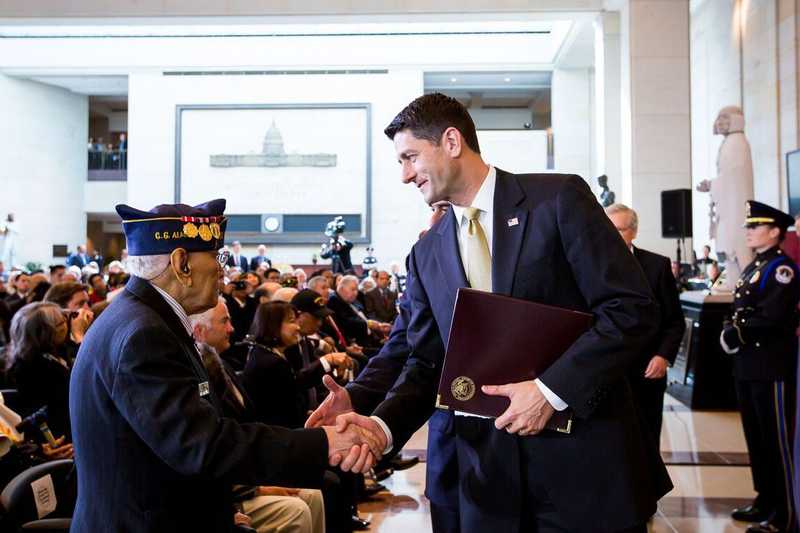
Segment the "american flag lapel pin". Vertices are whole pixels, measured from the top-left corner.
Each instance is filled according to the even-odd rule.
[[[518,226],[519,222],[517,217],[513,217],[515,218],[508,219],[507,222],[508,227]]]

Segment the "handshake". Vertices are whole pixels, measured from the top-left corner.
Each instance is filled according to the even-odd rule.
[[[334,381],[329,375],[324,375],[323,382],[330,392],[328,396],[309,417],[305,424],[306,428],[321,427],[325,430],[328,442],[328,457],[330,466],[337,466],[345,472],[363,473],[369,471],[381,457],[388,444],[388,439],[382,428],[374,419],[357,414],[353,410],[348,392]]]

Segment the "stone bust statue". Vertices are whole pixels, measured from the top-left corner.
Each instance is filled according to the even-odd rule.
[[[615,194],[608,186],[608,178],[605,174],[598,177],[597,180],[600,187],[601,187],[600,200],[601,205],[605,208],[615,203]]]

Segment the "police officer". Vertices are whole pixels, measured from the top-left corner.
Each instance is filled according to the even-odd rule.
[[[734,357],[734,372],[743,426],[751,464],[754,487],[758,495],[751,505],[733,511],[732,516],[736,520],[760,522],[749,527],[748,533],[794,532],[796,525],[791,490],[792,478],[790,421],[794,419],[798,341],[795,332],[798,323],[797,308],[800,292],[797,268],[792,260],[786,256],[779,246],[793,220],[791,216],[762,203],[748,200],[745,221],[747,245],[756,253],[755,260],[746,267],[736,284],[733,317],[724,327],[720,339],[723,349]]]

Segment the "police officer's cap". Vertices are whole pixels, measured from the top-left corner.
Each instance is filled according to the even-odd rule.
[[[749,199],[746,203],[746,213],[745,226],[755,226],[765,224],[773,225],[784,230],[795,224],[794,218],[787,214],[766,204]]]
[[[216,251],[223,247],[227,219],[224,215],[226,199],[216,199],[193,207],[183,204],[165,204],[157,206],[148,211],[139,210],[124,204],[117,205],[116,209],[123,222],[123,228],[126,238],[129,255],[134,256],[168,254],[180,247],[189,252]]]

